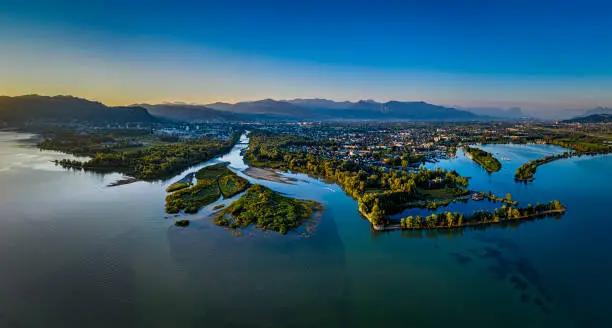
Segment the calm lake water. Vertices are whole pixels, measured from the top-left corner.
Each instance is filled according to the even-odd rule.
[[[0,327],[404,327],[408,326],[463,327],[595,327],[612,326],[612,320],[607,314],[612,297],[611,218],[612,156],[586,157],[555,161],[539,168],[534,183],[524,185],[513,180],[515,169],[527,160],[561,152],[563,148],[540,145],[487,145],[482,148],[504,159],[502,171],[489,174],[458,151],[458,157],[428,166],[456,169],[460,174],[471,177],[470,189],[492,191],[501,196],[509,192],[523,205],[559,199],[569,208],[562,219],[548,219],[511,226],[452,232],[371,232],[368,222],[358,215],[356,202],[336,187],[297,173],[295,185],[248,179],[293,196],[321,201],[326,207],[311,239],[295,233],[284,236],[249,229],[237,238],[229,231],[212,225],[207,217],[214,204],[189,217],[193,222],[187,229],[173,226],[175,218],[164,213],[165,188],[188,172],[164,182],[150,183],[141,182],[115,187],[106,186],[122,177],[117,174],[104,175],[59,169],[49,161],[70,156],[37,149],[27,142],[29,135],[0,131]],[[237,173],[246,168],[239,153],[249,142],[245,139],[227,155],[191,169],[227,160]],[[471,209],[490,206],[486,201],[453,205]]]

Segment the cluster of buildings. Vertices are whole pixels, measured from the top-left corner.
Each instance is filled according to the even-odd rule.
[[[527,134],[523,127],[512,125],[482,124],[446,124],[442,125],[424,124],[407,124],[401,127],[396,124],[382,124],[378,125],[370,124],[291,124],[284,124],[264,125],[256,127],[276,133],[307,137],[311,139],[324,142],[307,146],[290,146],[289,151],[302,151],[315,155],[338,160],[352,161],[361,165],[373,165],[387,167],[415,168],[425,161],[434,162],[454,156],[455,149],[461,145],[479,142],[484,139],[497,140],[520,138]]]

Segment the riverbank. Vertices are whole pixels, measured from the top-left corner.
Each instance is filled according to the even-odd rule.
[[[279,171],[269,168],[260,168],[251,166],[247,168],[247,169],[243,171],[244,174],[255,179],[265,180],[275,182],[289,184],[294,184],[292,183],[298,180],[293,178],[283,176]]]
[[[133,183],[140,181],[139,179],[130,177],[125,177],[125,178],[118,180],[107,185],[107,187],[113,187],[125,185]]]
[[[514,176],[515,180],[525,182],[530,182],[534,180],[534,176],[538,167],[545,164],[561,159],[568,158],[581,155],[579,153],[571,152],[564,152],[564,154],[547,156],[543,158],[530,161],[520,166],[517,170]]]

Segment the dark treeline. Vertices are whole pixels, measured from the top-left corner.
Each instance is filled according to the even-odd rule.
[[[146,149],[118,152],[97,153],[88,161],[83,162],[71,160],[63,160],[56,162],[64,167],[106,172],[117,172],[143,180],[151,180],[168,178],[191,166],[211,159],[219,154],[229,151],[239,138],[239,134],[235,133],[233,137],[225,141],[220,141],[213,139],[204,138],[168,145],[157,145]]]
[[[552,155],[542,158],[530,161],[521,165],[517,170],[514,176],[516,180],[524,181],[528,181],[532,180],[538,166],[560,159],[572,157],[576,153],[565,152],[562,154]]]
[[[515,174],[515,180],[528,181],[532,180],[538,166],[560,159],[568,158],[576,156],[605,154],[612,153],[612,146],[607,144],[601,144],[597,138],[591,138],[587,136],[581,138],[547,139],[545,143],[552,144],[571,149],[574,152],[565,152],[561,154],[551,155],[538,159],[529,161],[518,168]]]
[[[548,137],[544,139],[546,143],[556,145],[573,150],[578,155],[590,155],[612,153],[612,145],[604,143],[603,139],[581,134],[572,134],[561,137],[558,136],[554,137]]]
[[[245,159],[255,166],[263,166],[306,173],[318,177],[329,178],[339,184],[349,195],[358,200],[360,212],[370,219],[374,224],[382,224],[388,214],[395,213],[405,208],[406,204],[424,199],[423,190],[443,189],[451,196],[463,195],[467,193],[468,180],[452,171],[438,169],[432,170],[421,168],[415,172],[382,168],[377,166],[361,166],[352,162],[331,159],[312,155],[293,146],[297,143],[305,143],[303,139],[288,135],[277,135],[261,132],[253,132],[250,137],[250,146],[245,155]]]
[[[498,172],[501,168],[501,163],[494,157],[489,153],[481,149],[474,147],[465,146],[464,149],[467,155],[474,161],[480,165],[489,172]]]
[[[543,143],[564,147],[572,150],[572,152],[565,152],[562,154],[546,156],[546,157],[530,161],[520,166],[515,173],[515,180],[528,181],[532,180],[538,166],[560,159],[574,157],[572,156],[594,155],[612,153],[612,145],[607,143],[602,138],[591,136],[586,134],[570,133],[568,132],[560,133],[561,132],[546,136],[542,140]]]
[[[429,229],[452,228],[467,226],[500,223],[506,221],[512,221],[525,220],[537,217],[556,215],[564,212],[565,208],[557,199],[546,204],[537,203],[534,207],[530,204],[525,208],[521,208],[505,205],[492,211],[483,210],[474,212],[470,215],[466,215],[455,212],[449,212],[435,213],[428,216],[410,216],[405,218],[401,218],[399,224],[399,229]]]
[[[80,133],[72,129],[54,128],[47,128],[39,132],[45,139],[38,145],[40,149],[58,151],[79,156],[94,156],[99,153],[109,153],[116,149],[122,149],[142,146],[141,142],[137,141],[137,138],[151,135],[150,129],[99,129],[85,133]]]

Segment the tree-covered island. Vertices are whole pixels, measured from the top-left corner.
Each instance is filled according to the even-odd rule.
[[[142,180],[153,180],[170,178],[191,166],[201,163],[230,150],[239,139],[240,133],[235,133],[228,140],[221,140],[203,137],[183,140],[167,137],[153,137],[140,130],[99,131],[82,135],[70,130],[66,131],[62,130],[48,133],[39,145],[41,149],[56,150],[80,156],[89,156],[89,160],[83,161],[64,159],[55,162],[65,168],[72,168],[98,172],[116,172]]]
[[[483,167],[486,171],[491,172],[498,172],[501,168],[501,164],[498,159],[495,158],[492,154],[485,151],[477,147],[473,147],[465,146],[464,149],[466,156]]]
[[[303,200],[284,196],[277,192],[263,186],[256,184],[247,189],[246,193],[227,207],[219,212],[213,220],[217,225],[224,226],[231,228],[245,228],[252,225],[264,230],[270,230],[285,234],[289,231],[296,229],[316,211],[323,209],[320,203],[310,200]]]
[[[505,222],[515,222],[560,215],[564,213],[566,209],[559,201],[555,200],[545,204],[537,204],[533,207],[531,204],[524,208],[519,208],[515,206],[504,205],[492,211],[482,210],[473,212],[472,214],[466,215],[455,212],[448,212],[434,213],[428,216],[411,216],[390,222],[390,224],[384,226],[374,225],[374,229],[381,230],[403,229],[407,230],[430,229],[449,229],[470,226],[498,224]]]
[[[177,189],[167,196],[165,209],[167,213],[174,214],[182,210],[188,213],[196,213],[200,208],[216,201],[222,196],[225,198],[229,198],[247,189],[251,184],[245,179],[238,176],[228,168],[226,163],[221,163],[205,167],[198,171],[195,175],[197,182],[191,186],[183,186],[184,182],[179,182],[173,185],[180,185],[182,188]]]

